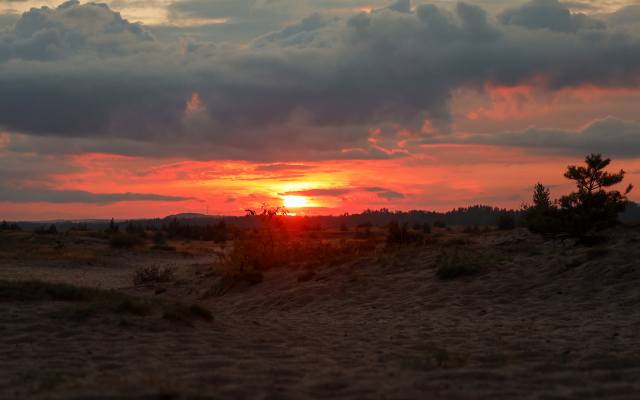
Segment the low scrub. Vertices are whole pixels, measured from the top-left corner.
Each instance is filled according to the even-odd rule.
[[[408,223],[400,224],[397,222],[391,222],[388,226],[387,240],[387,244],[392,246],[396,245],[413,245],[422,244],[425,242],[424,233],[420,232],[410,229]]]

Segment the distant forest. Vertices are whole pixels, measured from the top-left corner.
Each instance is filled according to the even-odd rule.
[[[514,210],[502,209],[489,206],[478,205],[464,208],[459,208],[446,212],[421,211],[417,210],[404,212],[385,209],[377,210],[367,210],[359,214],[347,214],[336,216],[303,216],[295,218],[295,223],[308,229],[350,227],[354,227],[366,225],[377,226],[387,226],[390,222],[406,223],[410,225],[431,224],[440,224],[450,226],[485,226],[496,225],[500,218],[506,215],[512,216],[517,220],[522,215],[522,210]],[[255,218],[244,216],[231,217],[209,216],[198,214],[179,214],[163,218],[122,221],[117,221],[116,225],[124,229],[133,225],[137,227],[152,229],[165,229],[171,224],[185,226],[204,226],[218,224],[222,221],[226,224],[242,228],[255,226],[257,222]],[[37,230],[54,223],[58,231],[65,231],[71,229],[103,230],[109,227],[111,220],[86,220],[81,221],[17,222],[13,223],[25,230]],[[630,202],[625,213],[620,216],[622,222],[631,223],[640,222],[640,205]]]

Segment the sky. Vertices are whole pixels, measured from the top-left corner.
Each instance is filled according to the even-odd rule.
[[[586,154],[597,152],[613,159],[612,168],[627,171],[626,183],[640,183],[640,0],[569,1],[543,0],[422,1],[348,0],[113,0],[102,3],[75,1],[0,0],[0,219],[27,220],[160,217],[183,212],[236,215],[263,205],[285,205],[295,214],[338,214],[359,212],[368,208],[447,210],[479,203],[515,209],[530,201],[533,185],[542,181],[557,197],[573,189],[563,176],[566,165],[580,163]],[[630,199],[640,201],[637,190]]]

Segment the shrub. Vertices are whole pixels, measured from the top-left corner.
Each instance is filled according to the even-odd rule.
[[[444,221],[438,220],[440,221],[435,221],[433,225],[435,227],[443,229],[447,227],[447,225]]]
[[[36,229],[34,233],[41,235],[55,235],[58,233],[57,228],[55,224],[51,224],[50,226],[46,227],[42,226]]]
[[[133,279],[133,285],[138,286],[153,283],[157,283],[170,282],[175,280],[175,270],[171,268],[164,268],[162,269],[156,266],[148,267],[141,268],[135,271]]]
[[[460,277],[471,276],[481,273],[484,267],[484,260],[478,254],[460,249],[454,249],[442,253],[438,259],[437,262],[436,276],[442,280],[452,280]]]
[[[533,206],[523,206],[523,220],[525,225],[531,232],[546,235],[559,233],[564,229],[562,217],[558,208],[551,200],[549,189],[540,183],[534,186],[533,202]]]
[[[615,190],[607,191],[606,189],[623,181],[626,172],[622,170],[616,173],[610,173],[603,170],[610,165],[611,159],[603,159],[602,154],[590,154],[585,159],[586,166],[568,166],[564,176],[576,183],[577,191],[561,197],[559,201],[552,203],[549,192],[541,183],[535,186],[533,199],[534,205],[530,207],[524,206],[524,218],[525,224],[533,233],[550,234],[563,233],[582,238],[590,234],[595,230],[600,230],[618,224],[618,215],[624,211],[629,202],[627,196],[634,187],[630,184],[624,193]]]
[[[116,224],[114,219],[112,218],[110,221],[109,226],[106,230],[105,233],[112,234],[118,233],[119,231],[119,226]]]
[[[393,221],[388,226],[388,231],[386,240],[388,245],[402,245],[415,244],[420,243],[423,239],[423,237],[415,232],[410,231],[408,227],[408,222],[401,225],[397,222]]]
[[[630,184],[624,193],[617,191],[609,191],[605,189],[622,182],[626,173],[623,169],[616,173],[610,173],[603,170],[610,164],[611,159],[603,159],[602,154],[591,154],[585,158],[586,166],[569,166],[564,176],[568,179],[575,181],[577,187],[577,191],[561,198],[560,202],[561,208],[566,216],[570,233],[576,236],[582,236],[592,230],[599,230],[618,224],[618,215],[624,211],[628,203],[627,196],[634,187]]]
[[[2,222],[0,225],[0,231],[20,231],[21,229],[16,223],[12,223],[10,224],[6,221],[2,221]]]

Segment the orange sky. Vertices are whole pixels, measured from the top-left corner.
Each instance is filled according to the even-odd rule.
[[[632,57],[605,61],[605,66],[575,66],[556,51],[551,61],[531,73],[517,63],[503,74],[523,74],[518,79],[495,75],[504,65],[485,65],[482,53],[477,66],[460,66],[444,90],[437,85],[438,78],[411,70],[412,63],[431,57],[431,50],[417,55],[424,41],[413,41],[412,30],[395,35],[407,23],[422,24],[415,0],[409,11],[379,9],[392,2],[349,0],[344,8],[320,9],[332,19],[300,20],[312,10],[314,2],[300,2],[285,16],[277,8],[269,21],[250,15],[218,15],[216,9],[206,9],[210,19],[193,22],[194,12],[175,5],[202,6],[200,2],[160,0],[151,8],[146,2],[110,1],[126,17],[146,25],[131,24],[109,9],[94,9],[83,3],[70,6],[87,13],[66,13],[65,9],[41,11],[84,40],[21,48],[25,40],[15,42],[16,51],[0,47],[0,72],[37,84],[32,95],[9,78],[0,80],[0,89],[13,90],[6,114],[0,110],[0,219],[25,220],[100,218],[147,218],[187,212],[240,216],[248,208],[287,203],[296,214],[335,214],[360,212],[368,208],[445,210],[479,204],[516,208],[529,201],[534,183],[548,184],[556,197],[573,189],[562,175],[567,165],[581,162],[587,152],[601,152],[614,159],[613,168],[627,170],[626,182],[640,186],[640,72]],[[475,46],[510,35],[531,47],[536,35],[571,42],[580,30],[557,33],[538,28],[516,28],[498,23],[501,8],[520,5],[526,2],[477,2],[488,10],[485,27],[465,21],[465,9],[454,11],[453,2],[444,0],[443,16],[458,13],[452,27]],[[360,48],[363,32],[349,31],[357,20],[341,25],[336,17],[364,12],[360,17],[380,22],[380,32],[371,32],[372,50],[388,46],[406,61],[387,64]],[[323,91],[340,67],[351,73],[348,62],[354,62],[353,80],[382,64],[381,70],[344,93],[341,87]],[[55,6],[59,1],[26,1],[0,5],[10,31],[18,14],[32,6]],[[586,2],[581,8],[598,17],[635,1]],[[339,45],[335,54],[327,50],[337,39],[333,35],[345,34],[357,44],[345,54]],[[33,26],[39,19],[31,18],[13,36],[50,28]],[[118,75],[120,65],[144,65],[139,75]],[[486,38],[467,37],[465,29],[485,28]],[[372,94],[397,100],[367,102],[366,91],[373,86]],[[254,39],[233,30],[238,20],[246,24]],[[444,59],[453,46],[440,48],[437,40],[429,44]],[[424,92],[414,91],[415,74],[427,81]],[[422,32],[428,40],[441,33],[441,41],[452,40],[445,32]],[[640,39],[629,32],[629,52],[639,47]],[[382,77],[398,72],[394,86],[387,87]],[[113,23],[126,33],[121,38],[111,34]],[[44,97],[64,83],[48,105]],[[272,39],[259,30],[281,29]],[[219,70],[207,70],[213,60],[223,64]],[[440,64],[424,64],[445,75]],[[92,29],[103,22],[108,32]],[[0,36],[0,45],[16,38]],[[555,71],[555,61],[568,71]],[[627,25],[610,28],[618,34]],[[315,98],[319,92],[336,98]],[[475,68],[484,72],[480,79],[474,75]],[[89,76],[83,86],[74,81]],[[121,95],[112,110],[110,100]],[[638,189],[630,197],[640,202]],[[302,36],[286,37],[299,29]],[[269,7],[270,2],[258,2],[259,7]],[[589,57],[591,49],[576,55]],[[550,41],[547,48],[561,45]]]

